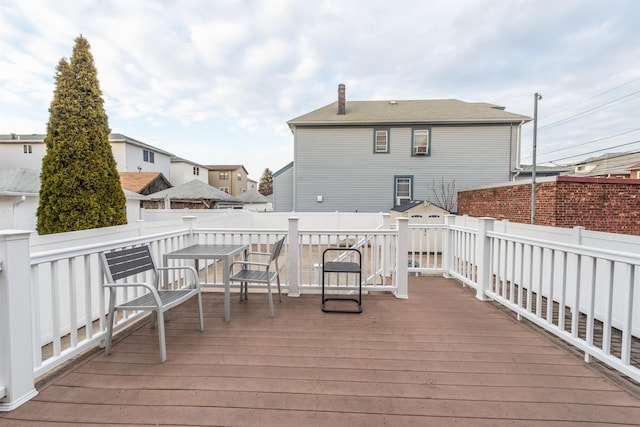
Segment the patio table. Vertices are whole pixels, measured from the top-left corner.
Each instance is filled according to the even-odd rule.
[[[239,254],[248,250],[249,245],[245,244],[196,244],[177,250],[163,254],[163,265],[167,267],[167,262],[171,259],[194,260],[196,270],[199,271],[198,264],[199,260],[204,259],[223,260],[223,266],[224,304],[224,321],[230,321],[230,292],[229,269],[234,257]],[[201,287],[214,286],[219,286],[219,283],[212,283],[207,282],[201,283]]]

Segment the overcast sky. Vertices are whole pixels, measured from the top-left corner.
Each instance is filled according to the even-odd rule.
[[[45,133],[54,86],[55,67],[61,57],[70,58],[75,38],[81,34],[90,42],[111,129],[201,164],[243,164],[256,182],[266,167],[275,172],[293,160],[293,137],[285,122],[336,100],[338,83],[345,83],[347,100],[454,99],[499,104],[511,112],[533,116],[534,92],[543,94],[538,109],[538,162],[570,163],[574,156],[606,148],[610,151],[640,151],[640,131],[640,1],[632,0],[441,0],[335,0],[274,0],[252,1],[184,0],[0,0],[0,133]],[[523,163],[531,163],[532,123],[523,128]]]

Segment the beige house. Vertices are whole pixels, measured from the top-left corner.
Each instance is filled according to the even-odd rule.
[[[207,165],[209,181],[209,185],[210,185],[232,196],[237,196],[247,191],[248,184],[247,171],[243,165]]]

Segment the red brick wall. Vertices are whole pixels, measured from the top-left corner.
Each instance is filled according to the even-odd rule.
[[[536,183],[536,209],[535,224],[568,228],[582,226],[589,230],[623,234],[640,235],[640,180],[633,179],[584,178],[560,176],[554,180]],[[531,215],[531,183],[517,184],[458,192],[458,214],[479,217],[492,217],[500,220],[505,219],[515,222],[530,223]]]

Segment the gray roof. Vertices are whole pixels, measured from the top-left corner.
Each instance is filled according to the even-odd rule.
[[[0,195],[38,195],[40,187],[40,173],[36,170],[21,168],[17,169],[3,170],[0,171]]]
[[[265,196],[261,194],[257,191],[252,189],[245,192],[235,197],[239,200],[245,203],[267,203],[270,201]]]
[[[149,199],[162,199],[168,196],[170,199],[185,199],[198,200],[203,199],[221,201],[237,201],[237,199],[222,191],[199,180],[193,180],[186,183],[167,189],[149,195]]]
[[[532,120],[530,117],[505,111],[503,107],[486,103],[470,103],[452,99],[444,100],[413,100],[391,101],[347,101],[344,115],[337,114],[338,108],[338,101],[293,119],[288,122],[290,128],[302,125],[342,125],[365,124],[446,124],[491,123],[513,123]]]

